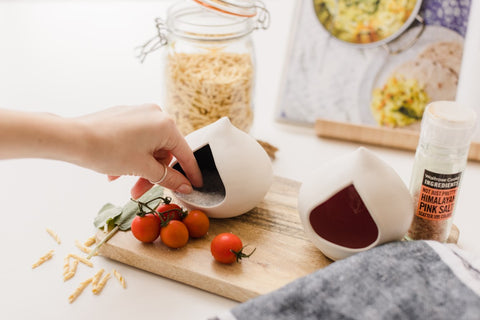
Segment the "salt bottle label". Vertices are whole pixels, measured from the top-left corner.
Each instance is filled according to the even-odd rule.
[[[451,218],[453,214],[455,201],[456,196],[460,182],[462,172],[451,174],[441,174],[426,170],[425,170],[419,195],[417,208],[415,214],[420,218],[439,221]]]

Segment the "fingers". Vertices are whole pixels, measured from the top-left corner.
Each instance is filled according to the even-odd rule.
[[[192,188],[189,182],[182,174],[175,170],[167,166],[165,166],[167,169],[160,179],[162,181],[151,181],[145,178],[139,178],[135,184],[132,188],[130,192],[133,199],[138,199],[146,192],[152,188],[154,184],[158,184],[164,187],[169,189],[174,190],[180,193],[192,193]]]
[[[155,161],[153,172],[154,170],[155,174],[151,176],[157,177],[161,174],[160,178],[149,179],[145,178],[139,178],[135,184],[132,188],[130,192],[133,199],[137,199],[141,197],[144,193],[151,189],[154,184],[157,184],[169,189],[173,190],[177,192],[187,194],[192,192],[192,187],[188,179],[182,174],[176,170],[160,162]]]
[[[176,170],[170,167],[166,166],[166,173],[157,184],[180,193],[184,193],[187,194],[192,192],[192,187],[190,181],[182,174]]]
[[[176,126],[175,121],[171,117],[167,115],[168,121],[166,121],[168,129],[167,129],[170,133],[170,142],[166,144],[169,146],[166,149],[170,151],[170,155],[174,156],[182,167],[182,168],[191,184],[197,187],[201,187],[203,185],[203,181],[201,172],[192,150],[183,136]],[[178,177],[183,176],[180,172],[175,171],[173,175]]]
[[[151,188],[153,183],[158,184],[166,188],[182,193],[188,193],[192,192],[192,185],[200,188],[203,184],[202,175],[199,166],[191,149],[185,139],[176,126],[174,120],[168,115],[162,112],[158,106],[154,105],[148,105],[143,108],[151,115],[147,118],[151,120],[148,126],[141,126],[144,130],[134,136],[143,137],[145,143],[140,146],[148,151],[148,154],[141,149],[139,162],[135,164],[137,168],[128,172],[143,177],[136,182],[131,191],[132,198],[137,198]],[[185,175],[174,169],[167,166],[171,161],[173,157],[175,157],[185,173]],[[150,158],[144,158],[145,155],[150,156]]]
[[[173,148],[171,152],[176,158],[188,178],[194,186],[199,187],[203,186],[203,181],[201,172],[197,162],[192,151],[184,138],[182,137],[178,138],[178,143],[175,148]]]
[[[131,190],[131,194],[132,198],[136,199],[151,188],[153,184],[157,184],[180,193],[192,193],[192,187],[190,181],[182,174],[176,170],[163,164],[163,162],[159,162],[154,159],[153,158],[149,165],[149,174],[144,177],[139,179]]]
[[[153,185],[151,182],[144,178],[139,178],[135,184],[130,191],[132,199],[138,199],[146,192],[151,189]]]

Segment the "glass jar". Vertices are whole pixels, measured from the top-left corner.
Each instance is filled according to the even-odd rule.
[[[161,47],[166,47],[162,51],[164,85],[163,106],[167,112],[174,117],[181,132],[185,135],[209,124],[225,116],[229,118],[233,125],[248,133],[253,121],[253,103],[255,79],[255,61],[254,48],[251,37],[253,31],[260,28],[267,29],[269,24],[269,14],[262,2],[247,0],[186,0],[178,3],[169,8],[166,20],[156,18],[158,35],[143,46],[143,60],[148,53]]]

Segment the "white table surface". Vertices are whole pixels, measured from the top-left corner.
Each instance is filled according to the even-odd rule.
[[[0,161],[0,190],[3,227],[0,233],[2,260],[0,264],[0,302],[2,319],[29,319],[35,316],[40,319],[128,319],[154,316],[163,319],[203,319],[235,306],[236,302],[100,257],[94,257],[95,268],[117,269],[126,277],[128,286],[125,291],[113,280],[98,297],[86,291],[71,305],[67,299],[81,280],[91,275],[92,269],[80,266],[77,276],[64,284],[62,277],[63,256],[76,251],[74,240],[84,240],[95,232],[92,222],[99,208],[106,202],[123,204],[129,196],[129,190],[135,179],[127,176],[109,184],[105,176],[70,164],[48,160],[24,159]],[[133,57],[133,48],[155,34],[153,19],[162,15],[171,1],[0,1],[0,107],[34,111],[45,111],[67,116],[81,115],[118,104],[134,104],[159,101],[159,54],[153,54],[141,65]],[[270,30],[255,32],[254,39],[257,51],[258,77],[255,123],[251,134],[280,148],[273,164],[275,174],[300,181],[323,162],[357,149],[358,144],[318,138],[312,128],[276,123],[273,117],[287,45],[294,0],[266,0],[266,4],[272,15]],[[460,245],[471,253],[480,254],[480,211],[477,206],[480,164],[469,163],[464,176],[454,223],[461,229]],[[394,168],[404,181],[408,183],[414,156],[412,152],[369,147]],[[56,249],[54,258],[35,270],[31,269],[32,262],[51,249]],[[56,245],[44,230],[48,227],[56,231],[62,239],[62,245]]]

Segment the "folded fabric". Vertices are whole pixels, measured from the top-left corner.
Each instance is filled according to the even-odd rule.
[[[432,241],[403,241],[386,244],[333,263],[325,268],[297,280],[271,293],[250,300],[237,306],[225,314],[217,316],[215,320],[249,320],[260,319],[264,320],[301,319],[435,319],[480,319],[480,278],[479,259],[470,256],[454,245],[447,245]]]

